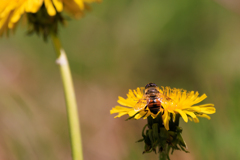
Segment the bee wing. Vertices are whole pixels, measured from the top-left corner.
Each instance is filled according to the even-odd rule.
[[[168,102],[173,101],[171,98],[161,93],[157,96],[161,99],[160,100],[162,103],[168,101]]]
[[[146,97],[144,97],[138,101],[134,107],[134,110],[140,110],[145,108],[147,104],[147,100]]]

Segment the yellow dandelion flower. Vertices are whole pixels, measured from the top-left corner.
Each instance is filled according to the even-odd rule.
[[[127,114],[131,117],[134,116],[135,119],[145,118],[151,114],[151,113],[147,111],[149,110],[148,108],[139,110],[135,110],[134,108],[138,102],[140,100],[141,100],[144,95],[144,87],[140,87],[142,88],[137,88],[136,90],[132,90],[130,89],[128,94],[127,95],[127,99],[123,99],[125,98],[119,96],[118,98],[119,98],[117,102],[122,106],[117,106],[113,108],[112,109],[110,112],[111,114],[118,113],[118,115],[113,118],[115,118],[120,117]],[[125,107],[122,107],[123,105]]]
[[[160,114],[162,114],[163,123],[166,129],[169,130],[169,122],[172,116],[174,122],[175,120],[176,114],[180,114],[184,121],[188,123],[188,119],[198,123],[199,121],[198,117],[204,117],[210,120],[210,117],[206,114],[211,114],[215,113],[215,109],[213,104],[209,104],[197,105],[196,104],[202,101],[208,97],[204,94],[199,97],[199,93],[194,91],[188,92],[182,89],[175,89],[177,88],[172,89],[169,87],[163,87],[160,90],[157,86],[153,86],[158,90],[159,94],[155,95],[155,98],[160,100],[161,102],[158,107],[159,107],[159,111],[154,113],[151,110],[152,106],[148,108],[150,101],[146,100],[142,107],[136,107],[143,99],[147,99],[146,93],[144,93],[144,88],[142,87],[135,90],[129,90],[129,92],[126,99],[119,97],[118,103],[123,106],[117,106],[113,108],[110,111],[111,114],[118,113],[115,117],[120,117],[127,114],[131,117],[134,117],[135,119],[144,118],[144,119],[151,115],[154,119]],[[155,101],[154,100],[155,106],[159,105]],[[140,108],[138,109],[135,108]]]
[[[68,12],[74,16],[77,17],[81,16],[83,14],[83,10],[87,7],[87,3],[99,1],[101,0],[1,0],[0,3],[0,35],[4,33],[2,32],[7,32],[8,29],[13,29],[21,17],[23,15],[27,13],[36,13],[42,8],[40,7],[45,7],[49,16],[54,16],[58,13],[62,12],[64,10]]]
[[[186,90],[180,89],[175,89],[177,88],[172,89],[169,87],[162,87],[162,91],[164,95],[171,98],[174,101],[166,101],[162,102],[162,105],[164,109],[164,113],[162,117],[163,118],[163,122],[166,129],[169,129],[169,125],[170,115],[171,113],[173,116],[173,121],[175,121],[176,114],[180,114],[184,121],[188,123],[188,119],[197,123],[200,121],[197,117],[204,117],[208,119],[211,117],[206,114],[212,114],[216,112],[215,107],[214,109],[214,104],[209,104],[195,105],[198,103],[202,101],[207,98],[206,94],[204,94],[199,97],[199,93],[197,92],[192,91],[188,92]]]

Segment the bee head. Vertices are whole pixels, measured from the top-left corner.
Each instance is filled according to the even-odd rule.
[[[152,87],[156,87],[158,86],[154,83],[148,83],[145,87],[145,89]]]

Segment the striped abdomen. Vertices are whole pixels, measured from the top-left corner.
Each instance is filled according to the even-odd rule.
[[[147,101],[148,102],[147,106],[149,109],[153,114],[157,114],[159,111],[161,106],[161,102],[160,99],[154,97],[150,97]]]

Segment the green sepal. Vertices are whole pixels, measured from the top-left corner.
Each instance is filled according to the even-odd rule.
[[[29,35],[33,35],[31,34],[35,33],[38,35],[43,36],[44,41],[47,41],[47,38],[52,35],[57,35],[58,33],[59,23],[61,24],[65,24],[66,22],[66,18],[62,16],[63,15],[59,12],[55,12],[57,13],[53,16],[50,16],[47,11],[45,5],[44,7],[44,3],[39,10],[35,13],[27,13],[28,25],[28,29],[27,34]]]
[[[160,128],[160,135],[159,133],[160,139],[165,140],[167,139],[168,135],[168,131],[164,128]]]
[[[146,135],[145,133],[144,135],[145,130],[148,125],[147,123],[143,128],[142,133],[142,135],[143,139]]]
[[[140,113],[140,111],[134,114],[134,115],[130,117],[125,120],[126,121],[133,119],[136,115]]]
[[[149,130],[147,130],[146,133],[146,135],[144,139],[145,144],[149,145],[150,147],[151,145],[151,141],[148,135],[149,134]]]
[[[145,138],[141,139],[135,142],[141,142],[145,140],[143,139]]]
[[[144,142],[145,144],[143,154],[146,153],[150,153],[152,151],[151,142],[151,141],[148,135],[149,135],[149,130],[146,131],[146,137],[145,135]]]
[[[166,159],[169,159],[169,154],[171,149],[171,154],[176,150],[181,150],[187,153],[189,152],[186,149],[186,145],[181,135],[183,129],[179,127],[179,115],[176,115],[175,120],[175,122],[173,122],[172,117],[171,115],[170,126],[170,130],[166,130],[163,124],[162,119],[162,114],[159,114],[154,120],[152,116],[147,116],[148,123],[143,127],[142,134],[143,139],[138,140],[138,142],[140,142],[144,141],[145,144],[143,153],[149,153],[153,151],[156,153],[158,150],[158,152],[166,157]],[[148,129],[145,128],[148,127]]]
[[[145,140],[146,135],[144,134],[145,130],[146,126],[147,128],[147,123],[143,128],[142,132],[142,136],[143,138],[138,140],[137,142],[141,142]]]
[[[159,137],[158,130],[158,124],[156,123],[154,123],[152,127],[153,133],[153,137],[154,141],[158,141]]]
[[[151,142],[152,145],[154,142],[153,134],[153,130],[151,129],[150,128],[147,136],[149,137],[149,138]]]
[[[152,152],[152,150],[151,146],[147,145],[146,144],[144,148],[146,149],[143,151],[143,155],[144,153],[148,153]]]
[[[177,138],[179,140],[179,144],[182,146],[186,147],[186,145],[180,133],[179,135],[178,133]]]
[[[148,123],[148,128],[151,129],[152,129],[153,121],[153,119],[151,115],[147,117]]]
[[[189,153],[189,151],[185,150],[185,148],[180,145],[181,150],[185,152],[185,153]]]

